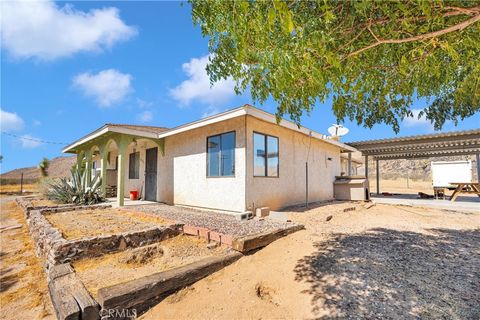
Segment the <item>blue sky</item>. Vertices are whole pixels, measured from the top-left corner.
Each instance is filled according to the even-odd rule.
[[[44,157],[52,158],[61,155],[62,145],[28,140],[35,139],[52,142],[69,143],[107,123],[129,123],[173,127],[218,112],[252,102],[248,94],[235,97],[232,81],[224,81],[210,88],[204,68],[208,56],[207,40],[202,38],[199,28],[192,25],[189,4],[177,2],[42,2],[3,2],[1,65],[1,131],[24,138],[17,138],[1,133],[1,153],[4,158],[0,169],[2,173],[15,168],[35,165]],[[329,103],[318,106],[311,115],[302,117],[302,125],[326,134],[327,128],[335,121]],[[379,125],[369,130],[346,121],[345,126],[351,130],[344,140],[349,141],[396,136],[390,127]],[[411,119],[402,123],[400,135],[431,133],[433,128],[427,121]],[[448,122],[442,131],[479,128],[480,114],[461,122],[459,128]],[[269,112],[275,113],[275,103],[270,101],[264,105],[255,105]],[[417,101],[414,108],[421,109],[425,102]]]

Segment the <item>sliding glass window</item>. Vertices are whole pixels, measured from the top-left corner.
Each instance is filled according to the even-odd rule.
[[[267,135],[258,133],[253,133],[254,159],[254,176],[261,177],[279,177],[279,141],[277,137]]]
[[[210,177],[231,176],[235,176],[235,131],[213,136],[207,138],[207,176]]]

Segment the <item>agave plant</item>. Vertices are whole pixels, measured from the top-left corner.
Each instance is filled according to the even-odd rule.
[[[47,198],[62,203],[71,203],[87,205],[99,203],[105,200],[100,191],[101,182],[101,178],[97,176],[87,185],[87,171],[77,167],[72,167],[71,172],[71,178],[62,178],[54,182],[48,184],[47,193]]]

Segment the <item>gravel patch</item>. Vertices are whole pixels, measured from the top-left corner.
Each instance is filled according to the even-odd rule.
[[[279,222],[268,219],[260,220],[254,219],[239,221],[233,216],[226,214],[217,212],[192,209],[162,204],[150,204],[129,207],[133,210],[156,214],[166,219],[173,220],[183,224],[198,227],[208,228],[207,229],[225,234],[241,237],[268,231],[269,230],[287,228],[298,224],[291,222]]]

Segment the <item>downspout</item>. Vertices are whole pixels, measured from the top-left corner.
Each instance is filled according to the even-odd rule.
[[[311,147],[312,131],[310,131],[309,134],[309,143],[308,147],[306,160],[305,165],[305,173],[306,177],[305,184],[306,182],[305,189],[305,206],[308,210],[308,205],[309,201],[308,196],[309,196],[308,191],[308,163],[309,155]]]
[[[244,192],[244,211],[248,211],[248,205],[247,201],[248,197],[247,191],[248,187],[248,148],[247,141],[248,143],[247,132],[247,115],[245,115],[244,118],[244,146],[245,150],[244,152],[245,154],[244,159],[245,163],[244,170],[245,177],[244,184],[245,187]],[[252,212],[254,215],[254,208],[252,208]]]

